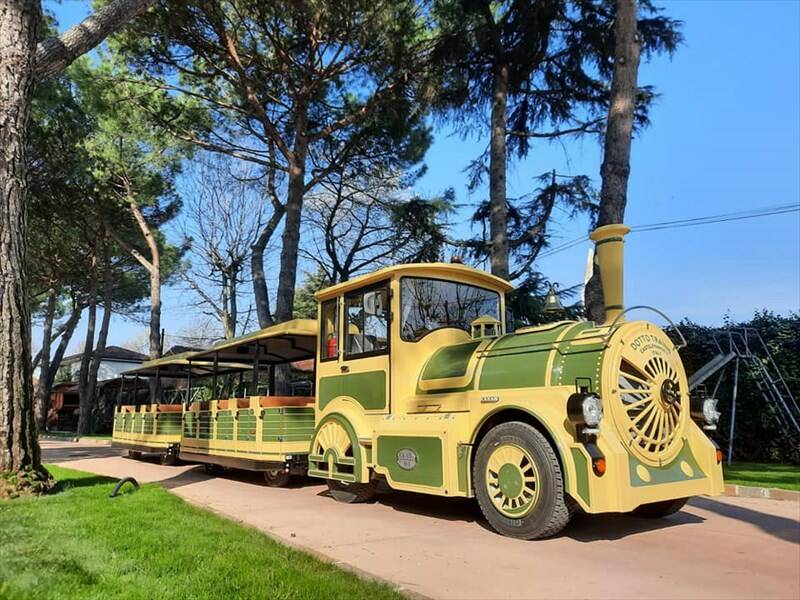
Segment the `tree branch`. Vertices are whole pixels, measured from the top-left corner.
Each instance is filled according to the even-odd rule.
[[[37,80],[43,80],[62,71],[80,56],[97,46],[109,35],[113,33],[154,4],[155,0],[114,0],[59,36],[46,39],[38,44],[35,60],[35,76]]]

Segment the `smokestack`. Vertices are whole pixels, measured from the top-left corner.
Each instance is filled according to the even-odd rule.
[[[623,224],[612,224],[600,227],[591,233],[590,237],[595,243],[595,253],[596,261],[600,271],[605,307],[605,325],[610,324],[624,309],[624,237],[631,229]]]

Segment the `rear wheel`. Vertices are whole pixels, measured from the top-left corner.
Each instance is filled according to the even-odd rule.
[[[329,479],[327,482],[330,494],[335,500],[345,503],[359,503],[369,501],[375,496],[377,487],[377,482],[373,481],[366,483],[346,483]]]
[[[641,505],[634,510],[632,514],[638,517],[649,518],[660,518],[669,516],[678,512],[684,507],[689,498],[680,498],[676,499],[663,501]]]
[[[203,467],[206,473],[213,476],[217,476],[222,474],[223,470],[221,466],[211,463],[203,463]]]
[[[290,473],[282,469],[277,469],[270,471],[263,471],[264,479],[267,486],[272,487],[284,487],[290,482]]]
[[[169,466],[173,466],[178,463],[178,459],[176,453],[172,452],[173,451],[169,451],[159,455],[159,460],[161,465]]]
[[[128,452],[128,457],[132,459],[140,459],[142,455],[142,453],[138,451],[130,450]]]
[[[473,480],[479,505],[488,522],[497,532],[510,537],[525,539],[538,539],[555,535],[566,526],[570,518],[570,512],[564,490],[562,473],[556,454],[544,436],[532,426],[521,422],[508,422],[495,427],[488,432],[479,445],[473,467]]]

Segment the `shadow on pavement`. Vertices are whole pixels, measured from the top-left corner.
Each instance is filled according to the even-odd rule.
[[[793,519],[758,511],[748,508],[717,501],[709,498],[696,497],[692,499],[691,504],[699,508],[710,511],[725,517],[753,524],[766,533],[783,540],[796,544],[800,544],[800,528],[797,521]]]
[[[595,515],[580,513],[575,515],[562,535],[579,542],[610,541],[621,539],[642,533],[685,525],[698,524],[706,521],[702,517],[686,512],[680,512],[671,516],[658,519],[648,519],[625,514],[599,514]]]
[[[267,487],[263,476],[260,472],[232,469],[226,469],[218,474],[210,474],[205,471],[202,464],[195,464],[193,468],[182,471],[171,477],[158,481],[159,485],[171,490],[188,485],[213,479],[226,479],[263,487]],[[293,476],[288,485],[283,489],[295,489],[308,486],[319,486],[322,482],[305,477]],[[186,465],[191,463],[181,463]]]
[[[123,451],[119,449],[106,446],[84,446],[52,447],[42,447],[42,458],[43,462],[66,462],[78,460],[106,458],[122,456]]]

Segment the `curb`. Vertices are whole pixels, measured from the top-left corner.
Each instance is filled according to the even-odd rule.
[[[789,490],[774,488],[752,487],[733,484],[725,484],[725,495],[728,496],[750,498],[757,498],[800,502],[800,491]]]

